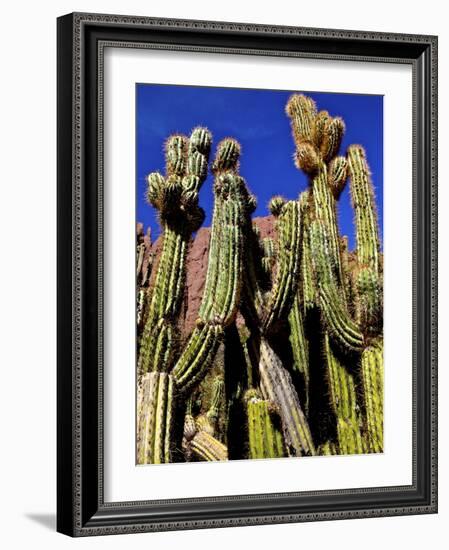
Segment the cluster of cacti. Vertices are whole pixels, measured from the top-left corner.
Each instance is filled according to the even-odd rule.
[[[139,464],[186,461],[366,453],[383,451],[383,417],[382,260],[373,187],[364,151],[361,146],[350,146],[345,157],[338,154],[345,128],[342,119],[317,110],[312,98],[296,94],[291,96],[286,107],[295,143],[295,165],[308,175],[309,185],[294,201],[274,195],[269,204],[277,236],[263,237],[251,217],[257,204],[239,173],[240,145],[231,137],[219,142],[210,170],[214,178],[214,207],[208,247],[207,271],[195,325],[187,337],[182,337],[182,307],[186,300],[185,289],[187,253],[195,232],[204,221],[204,213],[198,205],[198,191],[207,177],[212,136],[205,128],[195,128],[189,138],[175,134],[166,141],[166,176],[158,172],[148,175],[148,200],[159,212],[161,231],[156,255],[148,234],[145,241],[141,227],[138,233],[137,264],[138,382],[137,433],[137,460]],[[357,248],[349,253],[347,239],[339,234],[336,206],[349,177],[355,219]]]

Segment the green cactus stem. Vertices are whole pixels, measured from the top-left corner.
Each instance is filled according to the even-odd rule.
[[[276,261],[277,257],[276,243],[272,238],[268,237],[261,240],[263,254],[261,262],[263,270],[264,277],[267,282],[271,282],[272,271]]]
[[[336,444],[334,442],[330,441],[326,441],[324,444],[320,445],[318,449],[318,453],[319,455],[328,456],[334,456],[339,454],[339,451]]]
[[[382,307],[383,309],[379,258],[380,244],[375,202],[372,184],[364,150],[361,146],[354,145],[349,147],[347,153],[350,178],[350,186],[352,201],[356,217],[357,259],[359,269],[356,282],[356,308],[357,320],[364,332],[371,336],[379,334],[382,327]]]
[[[340,361],[333,352],[328,335],[325,335],[325,353],[329,383],[331,405],[334,411],[337,423],[338,444],[340,454],[352,454],[363,453],[363,446],[361,428],[361,417],[358,408],[354,377]]]
[[[172,373],[176,381],[180,391],[186,392],[198,383],[212,363],[216,353],[223,338],[223,329],[221,325],[205,325],[201,328],[196,327],[191,335],[187,344],[173,369]]]
[[[288,319],[290,328],[290,334],[289,338],[293,355],[293,369],[300,373],[304,382],[306,398],[304,402],[304,408],[307,415],[308,410],[309,382],[310,378],[309,369],[308,344],[304,330],[304,323],[299,296],[298,293],[295,297]]]
[[[356,223],[357,256],[359,265],[366,267],[370,267],[375,274],[379,273],[379,254],[380,246],[379,233],[377,221],[377,215],[372,183],[364,149],[360,146],[354,145],[348,148],[347,155],[350,179],[350,188],[353,206],[355,211]]]
[[[314,203],[314,208],[315,216],[325,224],[328,238],[328,245],[331,264],[334,271],[334,279],[336,284],[342,292],[342,299],[344,299],[344,293],[342,268],[341,264],[339,234],[338,230],[336,208],[336,202],[332,191],[329,185],[326,165],[322,164],[317,174],[312,180],[312,195]]]
[[[303,224],[303,236],[301,246],[301,270],[299,291],[302,296],[302,307],[304,316],[315,306],[316,300],[316,289],[313,274],[312,260],[310,246],[310,203],[310,193],[308,190],[301,193],[299,200],[300,200]]]
[[[327,229],[329,240],[329,247],[335,273],[337,286],[344,292],[341,262],[336,207],[336,199],[340,196],[346,181],[346,161],[335,158],[338,152],[345,129],[343,120],[338,117],[332,118],[327,112],[323,111],[317,114],[316,106],[312,99],[302,95],[294,94],[287,104],[286,112],[290,118],[293,135],[297,150],[295,162],[298,168],[308,174],[311,188],[311,197],[313,204],[314,215],[323,221]]]
[[[325,225],[321,220],[317,219],[312,222],[310,229],[310,243],[313,267],[319,290],[319,302],[326,326],[332,337],[342,350],[349,352],[361,352],[364,346],[364,338],[356,323],[352,320],[347,311],[346,306],[341,299],[340,293],[335,284],[332,267],[333,254],[329,252],[328,240]]]
[[[275,413],[272,405],[269,401],[261,399],[254,390],[250,390],[247,394],[246,399],[248,422],[249,450],[249,458],[255,459],[262,458],[277,458],[285,456],[283,444],[282,432],[276,424],[274,417]]]
[[[226,446],[204,430],[199,430],[195,435],[190,442],[190,446],[193,452],[201,459],[208,461],[228,461],[228,451]]]
[[[265,308],[265,314],[262,320],[262,330],[264,333],[268,332],[275,322],[287,314],[291,307],[297,291],[300,269],[301,236],[302,238],[301,225],[300,205],[299,201],[288,201],[281,207],[277,221],[278,225],[278,259],[275,279],[273,283],[272,290],[267,304]]]
[[[374,335],[379,334],[382,327],[383,309],[382,290],[379,275],[374,272],[372,268],[364,267],[358,272],[356,280],[356,318],[359,325],[364,333],[370,335]]]
[[[236,172],[238,165],[239,146],[235,140],[225,139],[218,145],[216,157],[213,166],[215,177],[214,189],[215,201],[210,241],[208,267],[204,292],[201,303],[196,327],[172,371],[180,392],[186,392],[200,381],[211,364],[224,335],[224,329],[232,323],[236,315],[239,302],[242,283],[243,245],[243,228],[247,218],[249,195],[245,182]]]
[[[363,392],[366,416],[368,448],[370,452],[378,453],[383,452],[383,346],[380,341],[378,344],[369,347],[364,350],[361,361],[361,367],[363,387]]]
[[[206,416],[215,434],[215,431],[221,408],[224,394],[224,381],[221,377],[216,377],[213,382],[212,395],[211,402],[208,410]]]
[[[138,393],[137,464],[157,464],[172,462],[171,436],[174,411],[174,398],[175,387],[172,376],[166,373],[151,372],[143,376]]]
[[[280,417],[287,451],[290,456],[315,455],[316,453],[309,426],[300,404],[297,393],[292,382],[291,377],[278,357],[263,337],[260,344],[260,353],[259,370],[261,382],[261,387],[264,398],[273,402],[277,409]]]
[[[166,162],[166,178],[157,172],[148,175],[148,200],[159,212],[160,221],[163,231],[163,245],[151,294],[148,310],[148,314],[140,343],[140,350],[137,369],[143,374],[149,371],[167,371],[171,365],[175,338],[174,326],[183,299],[187,246],[191,235],[201,224],[204,218],[204,212],[198,207],[198,192],[207,175],[207,166],[211,141],[210,133],[205,128],[195,128],[189,139],[181,135],[172,135],[165,144]]]

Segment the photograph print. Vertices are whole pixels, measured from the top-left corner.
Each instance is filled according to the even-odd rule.
[[[143,83],[136,85],[136,332],[136,465],[172,463],[383,453],[383,96],[376,95],[184,86]]]

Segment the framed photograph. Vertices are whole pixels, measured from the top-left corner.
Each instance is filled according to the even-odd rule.
[[[58,18],[58,532],[78,536],[428,513],[437,512],[437,37],[78,13]]]

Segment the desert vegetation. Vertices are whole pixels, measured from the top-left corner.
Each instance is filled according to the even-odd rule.
[[[195,127],[190,136],[170,135],[165,143],[166,169],[148,175],[147,201],[158,210],[161,235],[155,244],[139,225],[137,237],[137,328],[138,335],[137,464],[156,464],[172,462],[292,457],[383,452],[383,306],[382,277],[383,265],[373,187],[364,148],[352,144],[342,156],[339,151],[345,127],[343,119],[318,110],[312,98],[293,93],[286,106],[296,150],[294,161],[298,169],[307,174],[308,187],[291,200],[273,195],[269,205],[271,215],[264,219],[252,220],[257,200],[239,173],[240,146],[236,138],[226,138],[216,145],[213,156],[212,134],[204,127]],[[357,249],[349,252],[347,238],[340,235],[337,218],[338,200],[349,181],[353,209]],[[201,237],[204,243],[204,270],[196,274],[197,304],[191,307],[187,282],[191,263],[189,253]],[[211,228],[201,228],[205,215],[199,203],[199,192],[210,170],[213,175],[214,207]],[[187,323],[186,308],[194,312],[194,323]]]

